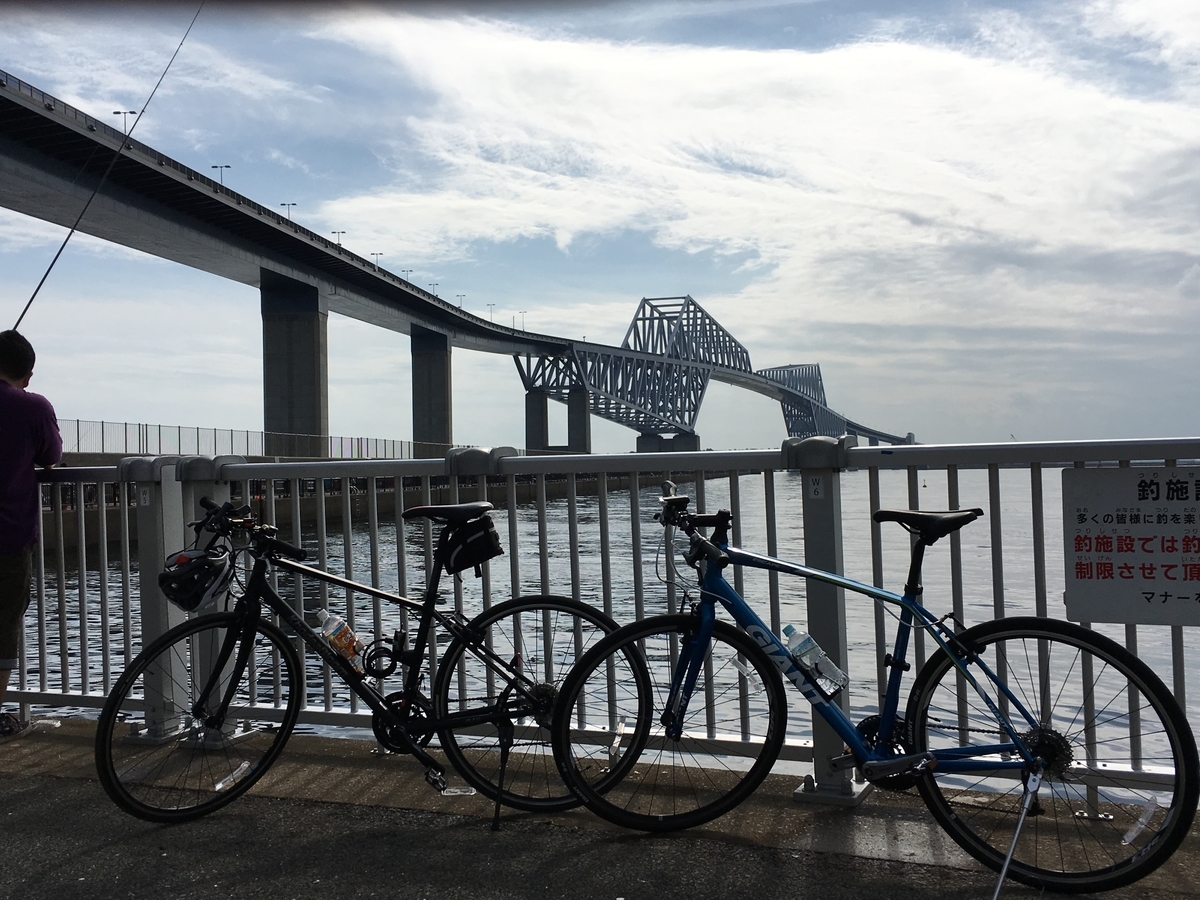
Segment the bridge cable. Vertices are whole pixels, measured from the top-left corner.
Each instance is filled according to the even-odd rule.
[[[86,213],[95,197],[100,191],[141,119],[183,46],[207,0],[201,0],[200,4],[174,53],[170,59],[143,107],[136,117],[132,127],[122,136],[120,145],[96,187],[81,211],[33,292],[13,327],[15,331],[20,325],[29,309]]]

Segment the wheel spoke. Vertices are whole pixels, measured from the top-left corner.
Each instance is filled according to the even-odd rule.
[[[1009,876],[1038,887],[1062,890],[1105,890],[1135,881],[1162,863],[1178,845],[1190,825],[1200,793],[1200,769],[1190,728],[1170,693],[1147,666],[1116,643],[1078,626],[1046,619],[1006,619],[975,627],[962,637],[990,657],[1007,659],[1008,688],[1026,703],[1040,725],[1032,729],[1016,726],[1022,743],[1044,764],[1044,777],[1017,844]],[[918,785],[933,814],[962,847],[989,866],[999,870],[1011,840],[1024,789],[1014,770],[956,775],[949,764],[922,777]],[[915,725],[915,751],[958,748],[963,744],[994,745],[997,722],[985,703],[964,702],[967,719],[959,721],[956,670],[943,650],[929,659],[916,680],[906,715]]]
[[[583,728],[560,721],[555,722],[555,753],[561,770],[595,813],[626,827],[664,831],[701,825],[734,807],[757,787],[778,755],[786,722],[786,704],[778,670],[750,638],[732,627],[718,623],[683,719],[680,737],[669,737],[662,720],[675,672],[672,653],[692,627],[691,616],[677,615],[647,620],[625,627],[602,643],[578,665],[564,689],[567,701],[582,699],[610,712],[608,720]],[[743,715],[743,691],[750,682],[761,688],[750,699],[748,715]],[[629,734],[617,732],[621,722],[636,723]]]
[[[299,684],[300,663],[288,640],[275,627],[259,622],[247,665],[236,673],[237,644],[219,672],[219,650],[225,640],[244,641],[239,620],[231,614],[219,614],[196,619],[170,631],[136,657],[114,687],[98,722],[96,752],[99,777],[106,791],[126,811],[149,820],[163,822],[189,820],[221,807],[245,791],[264,773],[287,740],[303,702],[303,688],[293,691],[290,686]],[[273,657],[282,667],[278,682],[285,688],[282,705],[259,703],[260,690],[275,696],[276,670],[269,662]],[[214,714],[228,693],[234,705],[216,729],[204,721]],[[217,682],[203,709],[197,709],[197,698],[214,676]],[[236,689],[228,691],[235,675],[238,679]]]
[[[454,767],[470,785],[493,800],[500,794],[501,802],[514,808],[545,812],[566,809],[579,804],[561,780],[553,759],[549,722],[563,680],[581,655],[617,628],[614,622],[598,610],[570,598],[542,596],[514,599],[495,606],[472,621],[465,633],[485,636],[479,649],[459,640],[452,643],[442,659],[434,689],[434,720],[461,713],[484,713],[487,723],[461,727],[448,722],[438,725],[439,741]],[[514,733],[500,790],[500,725],[511,720]],[[533,684],[516,685],[506,667],[512,666]]]

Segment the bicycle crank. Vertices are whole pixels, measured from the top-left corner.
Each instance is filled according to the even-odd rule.
[[[425,697],[417,697],[411,708],[405,709],[407,702],[403,692],[395,692],[383,698],[402,721],[402,725],[390,724],[378,713],[372,714],[372,730],[379,744],[389,752],[404,754],[411,753],[410,745],[421,747],[427,746],[432,738],[434,731],[432,724],[431,705]],[[396,733],[402,729],[404,734]]]
[[[927,751],[922,753],[908,755],[885,760],[871,761],[862,764],[861,769],[863,775],[867,781],[874,783],[899,776],[907,775],[918,776],[935,768],[937,762],[936,758],[932,752]]]

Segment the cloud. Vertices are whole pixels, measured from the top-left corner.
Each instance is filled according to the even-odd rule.
[[[987,303],[993,317],[1016,312],[1052,321],[1059,311],[1023,300],[1021,281],[1075,283],[1078,304],[1123,318],[1126,294],[1108,289],[1103,265],[1081,278],[1075,259],[1121,257],[1143,269],[1140,258],[1193,252],[1197,221],[1191,204],[1165,203],[1173,184],[1197,180],[1200,111],[1162,98],[1129,97],[1043,64],[1053,45],[1012,13],[984,16],[977,44],[967,50],[901,40],[869,40],[813,52],[642,44],[550,37],[505,23],[396,16],[329,22],[319,34],[378,56],[435,98],[427,112],[409,117],[402,127],[436,169],[400,188],[330,199],[320,211],[327,219],[366,223],[373,236],[409,258],[456,257],[471,241],[552,235],[565,252],[580,234],[642,229],[664,248],[753,254],[774,272],[772,289],[807,289],[834,301],[851,289],[860,293],[853,311],[840,306],[833,318],[908,321]],[[978,47],[989,44],[1025,52],[981,55]],[[792,317],[814,311],[801,299],[789,305]],[[885,258],[892,285],[872,276]]]
[[[17,253],[40,247],[53,245],[61,242],[66,233],[65,228],[0,208],[0,253]]]
[[[19,61],[18,74],[52,91],[64,102],[103,117],[112,109],[142,109],[185,33],[191,14],[174,5],[115,8],[78,6],[32,10],[5,10],[5,28],[0,31],[0,58]],[[247,56],[224,50],[205,39],[205,30],[214,17],[202,17],[181,49],[136,134],[148,141],[174,131],[177,121],[184,128],[205,108],[197,101],[221,99],[221,118],[240,114],[283,119],[297,106],[320,102],[320,94],[299,81],[278,77],[265,65],[246,62]],[[189,99],[185,108],[172,101],[181,96]]]
[[[450,275],[520,256],[531,243],[596,268],[589,248],[652,244],[662,257],[696,262],[670,270],[674,293],[691,292],[750,349],[756,366],[821,361],[834,408],[881,428],[954,438],[1037,434],[1035,414],[1059,437],[1063,423],[1089,428],[1083,409],[1112,434],[1127,427],[1118,406],[1138,406],[1139,423],[1153,421],[1136,397],[1155,387],[1150,372],[1190,381],[1200,373],[1183,348],[1197,329],[1200,210],[1200,13],[1177,3],[1107,1],[956,7],[945,16],[911,4],[899,15],[849,14],[830,40],[764,48],[726,28],[745,7],[725,4],[619,4],[560,23],[528,7],[419,8],[421,13],[354,7],[257,23],[244,34],[227,22],[199,30],[171,76],[172,99],[146,120],[146,140],[162,135],[213,162],[230,162],[247,192],[299,202],[314,230],[347,229],[357,250],[424,271],[451,297]],[[0,38],[0,50],[99,110],[145,95],[180,31],[169,16],[84,30],[62,17],[21,13]],[[617,299],[636,278],[570,291],[543,270],[523,272],[515,264],[468,287],[475,310],[495,299],[531,311],[539,329],[591,334],[611,319],[617,339],[633,307]],[[344,371],[366,384],[377,365],[359,362]],[[775,31],[790,13],[784,3],[770,10]],[[1108,404],[1084,401],[1088,390],[1104,392]],[[936,416],[921,408],[922,398],[936,398]],[[538,285],[527,298],[513,284]],[[0,216],[0,240],[13,231]],[[627,264],[615,249],[612,270]]]
[[[663,248],[750,255],[762,276],[733,296],[692,291],[752,349],[756,366],[820,360],[831,368],[834,405],[862,420],[929,435],[988,434],[1006,421],[1026,435],[1048,434],[1154,433],[1152,409],[1121,419],[1090,399],[1094,391],[1130,404],[1158,378],[1174,383],[1198,372],[1179,341],[1196,330],[1196,241],[1200,227],[1200,112],[1187,98],[1196,22],[1172,19],[1166,6],[1039,7],[1030,16],[985,9],[968,40],[940,40],[928,22],[883,22],[872,38],[806,51],[639,43],[570,37],[494,22],[396,17],[330,25],[322,35],[376,55],[428,92],[430,104],[404,121],[406,139],[437,164],[419,180],[402,174],[398,189],[329,200],[323,213],[374,223],[374,239],[412,257],[455,259],[474,241],[552,235],[566,254],[582,234],[642,230]],[[1125,71],[1135,55],[1167,71],[1153,85],[1131,82]],[[938,397],[938,415],[928,419],[916,397]]]
[[[1133,53],[1146,60],[1169,69],[1181,82],[1181,88],[1194,89],[1200,85],[1195,65],[1200,61],[1200,9],[1194,4],[1173,2],[1169,0],[1096,0],[1086,6],[1085,20],[1092,33],[1099,37],[1125,43]]]
[[[302,172],[307,175],[311,173],[311,168],[306,163],[291,156],[277,149],[272,148],[267,154],[267,158],[272,162],[278,163],[289,169],[297,170]]]
[[[1185,271],[1177,286],[1180,295],[1187,300],[1193,300],[1200,299],[1200,264],[1194,264]]]

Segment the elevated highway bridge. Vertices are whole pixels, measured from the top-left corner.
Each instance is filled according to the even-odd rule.
[[[328,435],[327,318],[331,312],[410,335],[413,371],[413,439],[437,456],[452,442],[451,348],[512,355],[526,390],[526,448],[549,450],[547,400],[555,399],[568,405],[568,444],[561,449],[590,452],[590,416],[596,415],[637,430],[639,450],[699,448],[694,425],[708,384],[712,379],[769,396],[780,401],[790,436],[855,433],[873,442],[904,443],[912,440],[855,423],[828,408],[818,366],[808,365],[753,371],[747,350],[690,297],[643,299],[620,347],[529,332],[495,324],[449,303],[281,215],[7,73],[0,70],[0,206],[63,226],[71,226],[107,170],[108,176],[78,228],[88,234],[260,289],[264,358],[264,431],[274,434]]]

